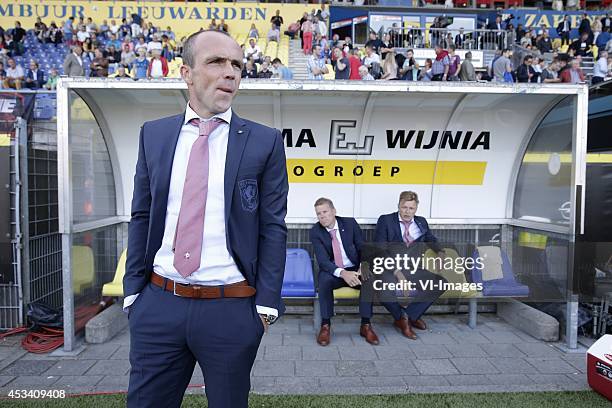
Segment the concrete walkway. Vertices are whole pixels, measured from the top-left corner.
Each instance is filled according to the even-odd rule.
[[[392,328],[388,317],[378,315],[372,323],[382,342],[378,347],[370,346],[358,335],[359,319],[354,317],[336,317],[332,323],[332,344],[327,347],[317,346],[311,317],[286,316],[263,337],[252,375],[253,392],[267,394],[372,394],[418,392],[477,392],[575,390],[587,390],[585,353],[564,353],[550,343],[544,343],[512,328],[494,315],[480,314],[478,327],[472,330],[467,327],[465,315],[443,315],[427,316],[429,330],[419,333],[419,339],[415,341],[404,338]],[[20,346],[21,336],[10,337],[0,344],[0,394],[5,395],[12,389],[48,389],[66,390],[67,394],[121,391],[127,390],[129,368],[129,333],[125,331],[107,343],[99,345],[87,344],[82,352],[74,357],[56,357],[26,353]],[[200,393],[203,382],[201,371],[196,367],[188,393]]]

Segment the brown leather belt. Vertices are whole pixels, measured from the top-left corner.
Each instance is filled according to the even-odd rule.
[[[207,299],[228,298],[240,298],[251,297],[256,293],[256,289],[248,285],[247,281],[243,281],[227,285],[213,286],[193,285],[177,283],[169,278],[165,278],[152,271],[151,278],[151,282],[155,285],[180,297]]]

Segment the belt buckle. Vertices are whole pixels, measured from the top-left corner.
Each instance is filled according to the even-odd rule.
[[[176,288],[177,284],[176,281],[173,280],[173,293],[174,295],[180,297],[184,297],[176,292]]]

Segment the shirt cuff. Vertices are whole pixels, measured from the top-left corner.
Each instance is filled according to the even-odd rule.
[[[334,272],[333,273],[334,276],[340,278],[341,278],[341,273],[343,269],[341,268],[336,268]]]
[[[275,317],[278,317],[278,310],[273,308],[257,305],[256,306],[256,307],[258,314],[265,315],[271,315]]]
[[[123,310],[126,314],[129,310],[129,307],[132,305],[139,295],[139,294],[140,293],[128,296],[124,299],[123,306]]]

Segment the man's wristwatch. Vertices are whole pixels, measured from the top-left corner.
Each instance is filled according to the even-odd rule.
[[[271,325],[276,322],[277,318],[278,317],[273,315],[267,314],[260,314],[260,315],[266,323],[266,324]]]

